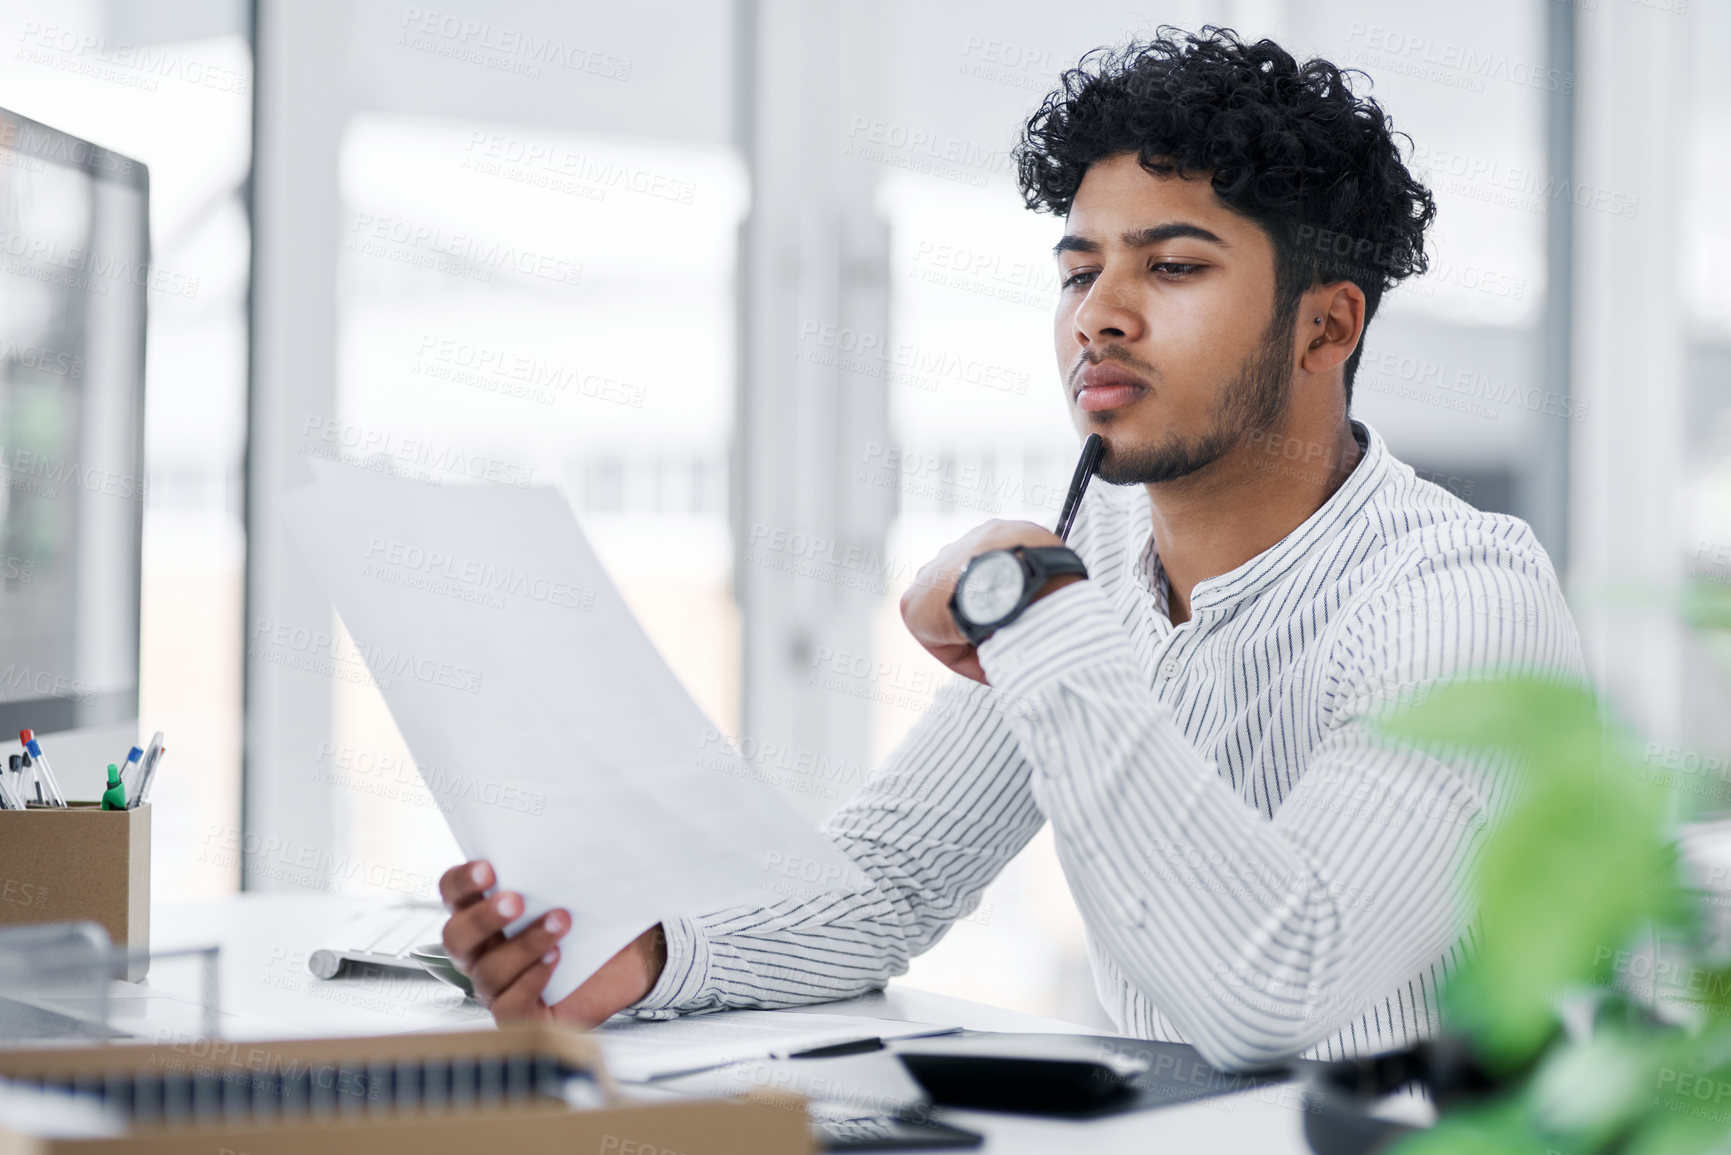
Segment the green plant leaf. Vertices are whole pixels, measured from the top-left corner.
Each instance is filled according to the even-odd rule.
[[[1624,1146],[1629,1155],[1699,1155],[1726,1150],[1731,1136],[1731,1062],[1723,1061],[1727,1043],[1731,1041],[1722,1025],[1700,1038],[1678,1038],[1655,1066],[1646,1089],[1649,1109]]]
[[[1499,677],[1450,682],[1434,688],[1419,704],[1383,719],[1378,726],[1387,735],[1423,746],[1482,752],[1502,751],[1528,758],[1536,772],[1564,772],[1573,762],[1597,756],[1605,736],[1595,698],[1583,688],[1547,679],[1511,674]]]
[[[1444,757],[1497,755],[1515,758],[1522,784],[1517,800],[1487,836],[1478,867],[1480,942],[1475,957],[1450,982],[1443,998],[1448,1018],[1473,1039],[1485,1062],[1508,1071],[1528,1061],[1555,1034],[1555,1000],[1565,989],[1592,981],[1674,888],[1664,794],[1634,774],[1627,737],[1606,724],[1593,697],[1581,687],[1519,676],[1450,683],[1421,704],[1382,723],[1383,732]]]
[[[1517,1104],[1508,1102],[1470,1110],[1457,1111],[1443,1118],[1433,1127],[1405,1138],[1392,1148],[1392,1155],[1558,1155],[1558,1149],[1549,1146],[1534,1132]]]

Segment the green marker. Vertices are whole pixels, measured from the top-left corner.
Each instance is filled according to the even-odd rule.
[[[125,788],[120,778],[119,768],[111,762],[108,766],[108,787],[102,795],[101,804],[103,810],[126,810]]]

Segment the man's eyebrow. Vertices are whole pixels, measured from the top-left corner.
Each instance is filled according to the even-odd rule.
[[[1200,226],[1186,222],[1173,222],[1125,232],[1120,239],[1128,248],[1140,248],[1179,238],[1192,238],[1227,249],[1233,246],[1214,233]],[[1073,234],[1066,234],[1054,246],[1052,251],[1055,258],[1065,252],[1099,253],[1101,247],[1098,242],[1087,237]]]

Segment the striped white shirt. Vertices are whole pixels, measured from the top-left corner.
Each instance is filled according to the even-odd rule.
[[[979,648],[989,687],[956,676],[865,785],[824,827],[871,884],[667,921],[668,964],[654,990],[628,1013],[649,1018],[727,1007],[789,1006],[851,996],[882,985],[977,906],[981,892],[1048,819],[1068,882],[1084,918],[1097,993],[1125,1034],[1192,1043],[1214,1065],[1236,1069],[1297,1056],[1331,1058],[1389,1050],[1431,1035],[1438,1027],[1437,989],[1474,935],[1467,883],[1487,824],[1509,805],[1513,775],[1498,761],[1444,760],[1377,738],[1370,719],[1416,699],[1437,679],[1512,666],[1584,682],[1580,644],[1548,556],[1521,519],[1477,511],[1391,456],[1379,434],[1354,421],[1363,456],[1333,495],[1283,540],[1239,567],[1195,585],[1188,622],[1171,624],[1145,488],[1092,486],[1069,538],[1091,575],[1045,597]],[[1274,469],[1304,467],[1271,453]]]

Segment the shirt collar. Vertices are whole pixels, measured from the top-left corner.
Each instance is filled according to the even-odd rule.
[[[1380,435],[1374,429],[1354,419],[1350,425],[1361,448],[1361,458],[1340,486],[1314,513],[1279,542],[1229,572],[1198,582],[1191,592],[1191,616],[1228,605],[1253,595],[1287,572],[1315,548],[1339,534],[1385,481],[1393,462]],[[1145,488],[1139,501],[1138,524],[1145,540],[1135,565],[1136,574],[1145,589],[1154,594],[1164,611],[1167,604],[1167,583],[1152,531],[1152,517]]]

